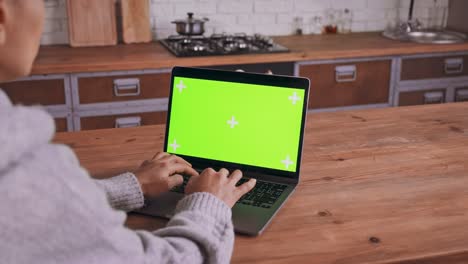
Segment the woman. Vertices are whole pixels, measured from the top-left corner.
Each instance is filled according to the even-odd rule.
[[[165,153],[158,153],[151,159],[146,161],[134,172],[128,172],[110,179],[97,181],[91,179],[86,171],[82,168],[73,152],[65,146],[50,143],[54,133],[54,120],[42,109],[19,106],[12,106],[5,94],[0,89],[0,208],[2,212],[0,219],[0,262],[7,263],[228,263],[231,259],[234,237],[231,215],[231,208],[240,197],[254,187],[255,179],[238,187],[234,186],[243,175],[239,170],[230,174],[225,168],[218,172],[208,168],[199,175],[188,163],[179,157]],[[0,0],[0,82],[12,80],[29,74],[39,46],[43,22],[43,0]],[[152,232],[130,230],[124,227],[126,216],[124,212],[136,209],[143,205],[145,196],[155,196],[183,183],[180,173],[192,176],[186,188],[187,196],[179,202],[174,216],[165,228]]]

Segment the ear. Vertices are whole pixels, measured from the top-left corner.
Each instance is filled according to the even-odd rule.
[[[0,46],[4,45],[6,41],[6,4],[4,0],[0,0]]]

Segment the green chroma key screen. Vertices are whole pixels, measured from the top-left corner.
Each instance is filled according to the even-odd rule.
[[[303,112],[305,90],[286,87],[280,87],[190,78],[186,77],[174,77],[169,127],[167,137],[167,152],[175,154],[247,165],[292,172],[296,172]]]

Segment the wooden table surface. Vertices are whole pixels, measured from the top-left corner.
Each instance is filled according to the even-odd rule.
[[[255,54],[228,56],[218,56],[178,58],[173,55],[159,43],[121,45],[106,47],[71,48],[67,45],[49,46],[42,46],[33,67],[32,74],[51,74],[85,72],[116,71],[151,69],[164,69],[176,66],[206,66],[255,63],[290,62],[313,60],[322,60],[367,57],[388,56],[468,51],[468,42],[459,44],[439,45],[422,44],[396,41],[387,39],[376,32],[369,33],[358,33],[334,35],[310,35],[274,37],[275,41],[291,49],[291,53],[261,54]]]
[[[310,114],[307,123],[301,181],[297,190],[274,219],[263,235],[254,238],[237,236],[232,263],[357,263],[468,263],[468,103],[452,104],[330,113]],[[161,150],[164,136],[164,125],[112,130],[101,130],[58,134],[55,139],[74,148],[83,165],[96,177],[105,177],[134,168],[144,159]],[[135,215],[130,215],[127,224],[132,228],[154,229],[162,226],[165,220]]]

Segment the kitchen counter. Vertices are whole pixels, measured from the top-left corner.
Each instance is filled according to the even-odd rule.
[[[49,74],[111,71],[116,71],[171,68],[175,66],[207,66],[239,64],[283,62],[292,62],[310,60],[319,60],[382,56],[409,55],[423,53],[436,53],[468,51],[468,43],[444,45],[434,45],[399,42],[383,38],[379,33],[354,33],[343,35],[313,35],[274,37],[275,41],[291,49],[291,53],[237,55],[182,58],[177,58],[168,51],[159,43],[121,45],[106,47],[80,48],[71,48],[67,46],[42,46],[33,67],[32,74]]]
[[[468,263],[468,114],[468,103],[452,104],[420,106],[331,113],[309,114],[305,137],[301,182],[296,191],[273,220],[263,235],[253,238],[237,235],[232,263],[371,263],[375,264],[406,263]],[[164,125],[135,128],[100,130],[57,134],[55,141],[70,145],[76,152],[83,166],[98,178],[107,177],[121,172],[135,169],[140,163],[162,149],[164,137]],[[127,223],[128,227],[151,230],[163,226],[167,221],[154,218],[130,214]]]

